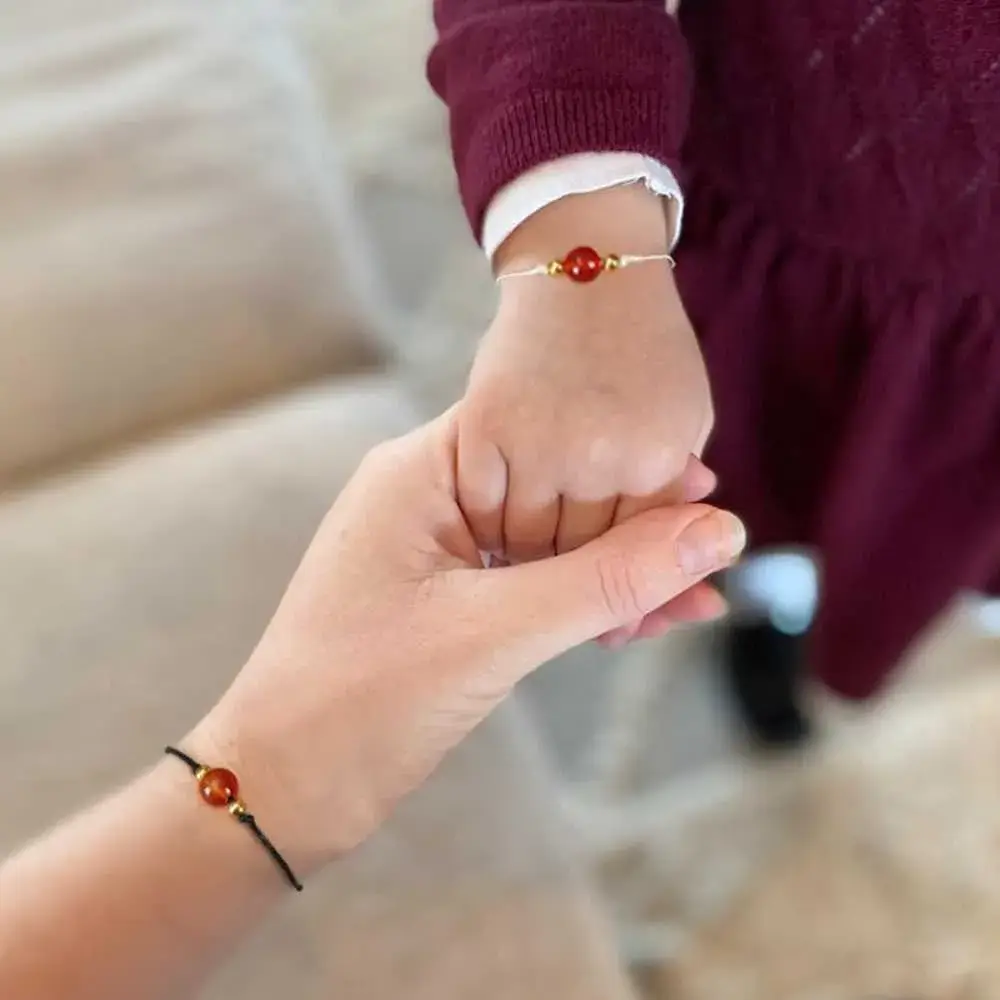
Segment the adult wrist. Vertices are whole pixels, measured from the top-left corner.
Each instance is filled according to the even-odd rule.
[[[310,758],[297,747],[295,726],[283,726],[277,713],[249,710],[247,706],[224,699],[177,746],[207,766],[228,768],[239,778],[242,799],[268,837],[302,882],[354,847],[369,833],[369,819],[357,816],[354,809],[348,807],[349,796],[344,793],[336,830],[329,829],[330,799],[336,794],[334,786],[347,784],[347,768],[330,760],[317,761],[315,770],[303,774],[301,760]]]
[[[155,800],[157,810],[173,836],[193,845],[200,857],[202,866],[212,870],[213,876],[240,887],[239,892],[262,903],[279,902],[288,889],[282,876],[276,869],[265,851],[225,808],[214,808],[207,804],[200,792],[198,783],[182,761],[166,756],[140,780],[138,794]]]

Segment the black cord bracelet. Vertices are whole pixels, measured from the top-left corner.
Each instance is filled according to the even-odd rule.
[[[249,830],[255,838],[264,848],[295,890],[300,892],[304,889],[289,865],[261,829],[243,801],[239,797],[239,784],[236,775],[228,769],[205,766],[175,747],[166,746],[165,753],[178,759],[187,765],[198,782],[201,799],[213,807],[226,807],[232,816]]]

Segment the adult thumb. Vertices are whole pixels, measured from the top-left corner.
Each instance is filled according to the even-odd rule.
[[[643,618],[711,574],[731,564],[745,546],[746,532],[740,520],[730,513],[701,503],[647,511],[616,527],[581,548],[553,558],[503,569],[484,571],[479,597],[487,601],[499,646],[510,652],[514,671],[526,673],[552,657],[618,627]]]

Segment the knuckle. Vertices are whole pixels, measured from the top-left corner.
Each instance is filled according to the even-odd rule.
[[[458,419],[459,438],[467,443],[489,440],[496,425],[494,410],[488,398],[483,398],[482,394],[474,395],[470,391],[461,402]]]
[[[660,441],[640,446],[632,456],[627,468],[622,470],[622,475],[625,480],[627,493],[637,496],[653,496],[673,483],[683,472],[688,462],[688,452],[681,448],[665,445]]]
[[[548,474],[558,481],[563,490],[573,502],[592,503],[608,499],[620,491],[620,471],[622,460],[619,437],[619,448],[615,449],[613,439],[604,435],[598,438],[586,438],[571,443],[556,467]]]
[[[496,437],[496,432],[503,427],[494,407],[489,405],[489,401],[481,400],[474,400],[466,404],[460,425],[460,433],[467,438],[489,441]]]
[[[598,584],[600,588],[601,600],[611,618],[629,620],[643,617],[650,609],[646,608],[641,598],[641,587],[635,562],[624,554],[612,552],[601,556],[596,565]]]
[[[624,435],[616,434],[613,428],[608,428],[601,432],[597,432],[585,437],[581,444],[581,457],[587,468],[596,469],[603,469],[611,467],[616,463]]]
[[[359,472],[366,476],[379,475],[396,464],[397,460],[398,445],[396,439],[390,439],[379,443],[370,448],[359,463]]]

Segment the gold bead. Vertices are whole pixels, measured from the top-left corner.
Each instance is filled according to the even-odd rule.
[[[605,257],[604,262],[604,269],[607,271],[611,271],[619,269],[622,263],[620,256],[615,254],[610,254]]]
[[[194,775],[197,781],[199,782],[208,774],[211,769],[210,767],[203,765],[199,766]]]
[[[229,804],[228,809],[232,816],[238,818],[246,814],[247,810],[245,803],[240,799],[235,799]]]
[[[546,271],[549,276],[558,276],[562,274],[564,270],[562,262],[557,260],[553,260],[546,266]]]

